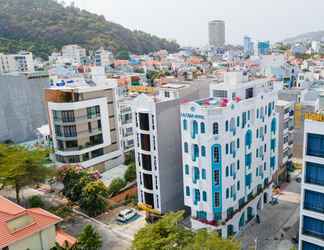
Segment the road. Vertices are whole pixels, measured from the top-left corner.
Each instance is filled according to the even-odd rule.
[[[280,204],[274,205],[267,204],[260,214],[261,224],[254,222],[245,229],[238,238],[242,242],[243,250],[254,249],[257,244],[256,250],[286,250],[293,246],[291,239],[295,237],[298,231],[300,198],[300,183],[295,182],[296,173],[291,177],[292,181],[284,186],[282,188],[280,196],[278,198]]]

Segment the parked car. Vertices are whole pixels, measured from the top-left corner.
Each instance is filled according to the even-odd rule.
[[[117,221],[125,223],[132,219],[133,218],[137,215],[137,213],[135,209],[131,208],[132,209],[125,209],[121,211],[120,212],[117,217]]]

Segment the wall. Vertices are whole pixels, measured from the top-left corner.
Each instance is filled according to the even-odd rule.
[[[22,76],[0,76],[0,141],[8,140],[12,140],[16,142],[21,142],[36,139],[35,129],[47,123],[47,113],[44,104],[44,88],[48,87],[48,78],[32,79],[28,80],[26,77],[21,75]]]

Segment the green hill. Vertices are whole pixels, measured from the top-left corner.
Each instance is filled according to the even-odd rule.
[[[178,44],[141,31],[132,31],[118,24],[107,21],[104,17],[89,12],[72,6],[66,7],[53,0],[0,0],[0,52],[15,52],[21,49],[27,49],[32,51],[35,55],[45,57],[51,53],[54,49],[58,49],[67,44],[78,44],[89,49],[95,49],[102,46],[111,48],[116,50],[125,49],[135,53],[147,53],[161,49],[166,49],[171,52],[175,51],[179,48]]]

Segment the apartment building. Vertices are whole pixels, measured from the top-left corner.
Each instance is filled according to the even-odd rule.
[[[62,57],[66,59],[69,59],[72,64],[81,64],[83,59],[86,57],[86,49],[83,48],[78,45],[67,45],[62,47]]]
[[[58,165],[71,164],[77,164],[85,168],[92,168],[101,171],[114,167],[122,162],[122,152],[120,148],[116,96],[116,88],[117,84],[115,80],[107,80],[104,75],[103,71],[93,68],[90,76],[77,76],[67,79],[56,77],[49,88],[45,92],[45,96],[48,108],[49,124],[53,141],[55,156]]]
[[[215,230],[224,238],[237,234],[244,226],[256,216],[266,203],[271,200],[272,192],[272,179],[277,170],[278,138],[278,115],[275,110],[277,99],[276,92],[273,88],[273,82],[269,79],[265,78],[253,80],[249,80],[238,71],[225,74],[223,83],[210,85],[210,98],[185,103],[181,105],[181,117],[184,199],[185,205],[191,209],[191,223],[193,229],[208,228]]]
[[[124,153],[127,153],[131,151],[134,151],[134,129],[133,125],[134,125],[133,119],[132,102],[133,98],[131,97],[124,97],[119,100],[118,101],[118,110],[119,124],[120,144],[122,149]]]
[[[114,59],[113,56],[112,52],[108,51],[109,50],[105,50],[102,48],[95,52],[95,62],[96,66],[101,66],[105,67],[110,65],[112,64]]]
[[[133,104],[135,134],[135,154],[136,162],[139,204],[143,204],[163,214],[169,211],[175,211],[183,208],[183,192],[182,167],[181,139],[180,122],[180,105],[182,101],[196,99],[202,96],[208,96],[208,91],[209,81],[201,80],[190,82],[176,82],[167,84],[160,88],[158,96],[142,94],[134,99]]]
[[[323,114],[307,113],[305,116],[304,143],[303,168],[302,180],[300,214],[299,250],[324,250],[324,170],[324,118]]]
[[[311,91],[307,89],[299,88],[293,88],[289,89],[281,90],[278,93],[279,100],[287,101],[293,103],[294,117],[294,125],[293,136],[294,140],[293,147],[293,157],[295,158],[302,159],[303,155],[304,133],[304,117],[305,113],[312,112],[318,112],[320,107],[319,96],[315,91]]]
[[[278,171],[276,175],[276,183],[279,184],[286,182],[288,177],[288,169],[292,169],[293,147],[294,140],[293,136],[294,128],[294,118],[293,103],[281,100],[278,100],[276,107],[276,111],[279,117],[278,122],[279,120],[279,127],[278,125],[279,130],[278,147]]]
[[[1,54],[0,52],[0,74],[9,73],[17,73],[15,72],[22,73],[33,73],[34,71],[34,65],[33,56],[31,52],[28,52],[22,51],[17,54]]]

